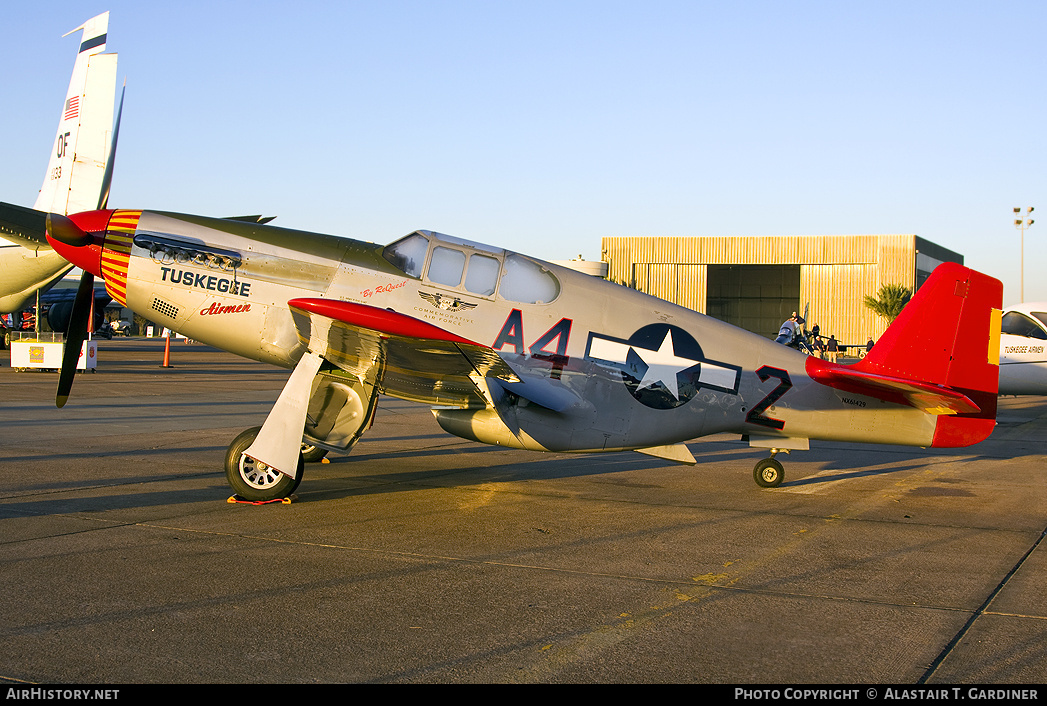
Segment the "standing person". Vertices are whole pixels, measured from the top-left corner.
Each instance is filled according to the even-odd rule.
[[[825,359],[825,352],[826,348],[824,339],[820,335],[820,328],[818,324],[816,324],[811,328],[812,342],[812,346],[814,350],[814,355],[820,359]]]
[[[871,337],[867,340],[866,347],[866,354],[867,354],[872,351],[872,350],[874,346],[874,342],[872,338]]]
[[[829,339],[826,346],[829,361],[836,363],[839,350],[839,345],[834,335],[830,335]]]

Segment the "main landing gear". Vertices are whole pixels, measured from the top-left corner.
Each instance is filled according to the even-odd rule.
[[[302,457],[306,463],[312,463],[321,461],[327,456],[328,450],[319,446],[303,441],[301,448]]]
[[[225,459],[225,468],[227,480],[237,495],[242,499],[253,502],[263,502],[288,497],[296,490],[303,477],[305,457],[300,452],[299,456],[296,477],[292,478],[264,464],[246,456],[244,452],[254,441],[262,427],[254,427],[243,432],[235,438],[228,448]]]
[[[225,468],[227,481],[239,497],[252,502],[265,502],[290,496],[298,487],[303,477],[305,463],[318,462],[327,456],[328,450],[303,440],[295,480],[264,464],[244,455],[244,451],[252,444],[262,427],[254,427],[243,432],[235,438],[228,448],[225,460]]]
[[[364,381],[332,369],[325,369],[311,377],[310,366],[318,365],[319,357],[309,353],[301,359],[264,426],[248,429],[235,438],[228,448],[225,459],[226,478],[238,497],[251,502],[265,502],[289,497],[298,487],[303,477],[304,464],[324,460],[329,449],[346,453],[353,447],[373,420],[377,404],[378,392],[373,382]],[[295,479],[266,464],[244,454],[255,443],[251,452],[285,470],[295,463],[294,445],[300,442]],[[271,436],[258,439],[263,428]],[[302,410],[300,406],[304,399],[308,401],[308,409]]]
[[[784,479],[784,469],[781,463],[773,457],[778,453],[778,449],[772,449],[771,456],[758,462],[755,467],[753,473],[755,482],[760,486],[766,488],[772,488],[780,486]]]

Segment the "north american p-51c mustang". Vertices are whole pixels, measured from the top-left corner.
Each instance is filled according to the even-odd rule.
[[[442,429],[466,439],[516,448],[560,452],[637,451],[681,463],[695,463],[684,442],[712,433],[733,432],[771,453],[754,468],[756,483],[770,488],[783,482],[783,466],[773,457],[781,450],[806,449],[810,439],[947,447],[972,445],[988,436],[995,425],[1002,285],[996,280],[957,264],[940,265],[865,359],[851,367],[824,361],[655,297],[517,253],[424,230],[416,231],[387,246],[249,222],[151,211],[102,209],[73,215],[47,215],[47,236],[55,250],[85,271],[81,291],[99,276],[114,299],[188,337],[293,371],[263,425],[237,436],[226,453],[227,479],[244,499],[266,500],[290,495],[302,478],[304,458],[350,449],[373,422],[379,393],[429,405]],[[78,348],[88,305],[77,302],[67,346]],[[58,405],[64,404],[74,377],[70,368],[59,378]]]

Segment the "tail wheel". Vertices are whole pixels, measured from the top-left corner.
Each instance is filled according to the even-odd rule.
[[[299,457],[296,478],[292,478],[264,464],[246,456],[244,452],[253,442],[260,431],[260,427],[254,427],[243,432],[235,438],[228,448],[225,460],[226,479],[237,495],[246,500],[260,502],[287,497],[300,485],[304,470],[304,459],[300,453]]]
[[[784,479],[784,469],[781,463],[773,458],[767,458],[757,463],[754,469],[754,480],[760,486],[766,488],[772,488],[780,486]]]

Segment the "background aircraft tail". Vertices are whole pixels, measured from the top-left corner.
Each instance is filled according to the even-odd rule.
[[[977,411],[956,414],[946,413],[938,415],[933,446],[965,446],[984,439],[994,428],[999,378],[999,349],[1002,300],[1002,282],[956,263],[944,263],[936,269],[864,359],[852,367],[857,372],[904,378],[944,387],[964,395],[978,407]]]
[[[65,36],[83,30],[82,36],[44,180],[33,209],[0,202],[0,312],[13,311],[27,306],[36,291],[48,289],[73,267],[51,248],[45,237],[46,213],[68,214],[101,208],[108,193],[116,131],[113,124],[117,54],[105,54],[108,20],[107,12],[91,19]]]
[[[44,180],[34,207],[38,211],[65,214],[97,209],[109,150],[114,113],[117,60],[117,54],[104,54],[109,16],[107,12],[89,20],[66,35],[83,29],[81,42],[66,97],[63,103],[56,136]]]

